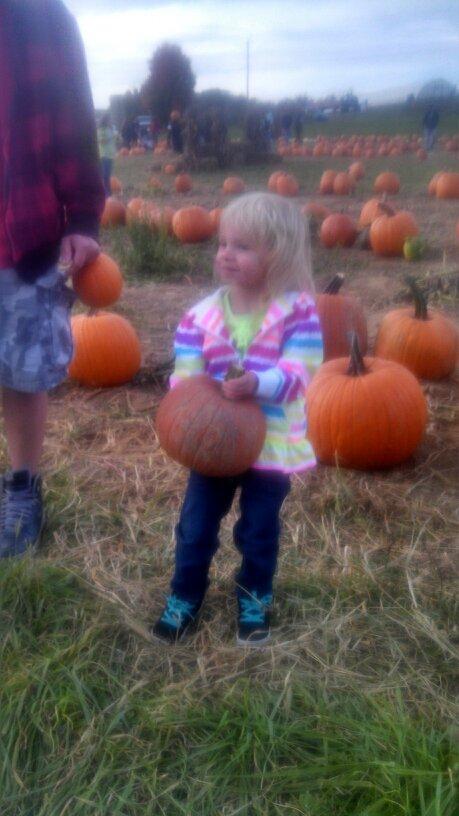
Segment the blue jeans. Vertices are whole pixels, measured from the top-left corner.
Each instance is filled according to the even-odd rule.
[[[112,171],[113,164],[113,160],[108,158],[101,158],[101,168],[104,186],[105,192],[107,197],[111,196],[111,189],[110,182]]]
[[[213,557],[219,546],[218,534],[221,521],[230,509],[237,488],[241,487],[240,502],[240,517],[233,530],[234,543],[242,556],[241,566],[236,578],[238,595],[256,592],[260,595],[271,593],[274,575],[276,570],[280,529],[279,512],[290,488],[289,476],[281,473],[249,470],[237,477],[220,478],[206,477],[191,471],[179,521],[176,530],[176,560],[175,571],[171,584],[172,592],[193,603],[202,601],[208,585],[208,571]]]

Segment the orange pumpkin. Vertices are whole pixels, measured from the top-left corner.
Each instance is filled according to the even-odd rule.
[[[129,201],[126,207],[126,223],[129,225],[134,222],[141,220],[140,215],[142,210],[145,205],[145,200],[140,197],[135,197]]]
[[[213,225],[214,232],[218,232],[220,224],[221,215],[224,209],[217,207],[209,211],[209,216]]]
[[[97,387],[109,387],[123,384],[131,380],[140,367],[141,357],[140,343],[136,333],[129,321],[119,315],[104,311],[93,314],[79,314],[71,318],[71,322],[74,345],[74,355],[69,368],[69,376],[83,385]]]
[[[322,175],[320,180],[319,187],[319,192],[322,194],[333,194],[333,185],[336,174],[335,170],[326,170]]]
[[[320,239],[323,245],[329,248],[336,246],[349,247],[353,245],[357,237],[357,228],[351,217],[343,213],[333,213],[325,218],[321,226],[320,235]]]
[[[123,147],[118,151],[117,156],[120,157],[125,157],[129,155],[129,149],[125,147]]]
[[[241,194],[245,189],[245,184],[243,180],[239,177],[234,176],[230,176],[224,180],[222,190],[224,195]]]
[[[153,190],[159,192],[164,192],[164,188],[162,182],[157,176],[153,175],[149,178],[148,185],[148,187]]]
[[[364,177],[365,173],[365,169],[362,162],[355,162],[350,165],[348,173],[354,181],[357,181]],[[360,148],[357,148],[358,153],[355,153],[355,147],[352,155],[360,155]]]
[[[177,175],[174,182],[175,190],[179,193],[184,193],[188,192],[192,189],[193,185],[191,177],[187,173],[182,173]]]
[[[174,214],[174,210],[168,206],[161,207],[158,205],[153,205],[149,212],[149,224],[153,231],[163,231],[171,235],[173,235],[172,223]]]
[[[277,191],[277,182],[280,177],[285,174],[283,171],[276,171],[270,175],[268,182],[268,188],[271,192],[276,193]]]
[[[174,175],[176,172],[176,166],[173,164],[169,163],[164,166],[164,173],[170,175]]]
[[[459,198],[459,173],[448,172],[444,172],[439,177],[436,184],[436,197],[442,199],[454,199]]]
[[[400,211],[396,212],[385,203],[381,203],[380,208],[383,212],[372,223],[370,227],[370,243],[371,247],[376,254],[383,256],[395,256],[403,254],[403,246],[406,239],[411,236],[417,235],[419,231],[417,224],[412,214],[406,211]]]
[[[182,208],[175,212],[172,221],[172,226],[175,236],[183,243],[195,243],[207,240],[214,234],[214,226],[209,214],[203,207],[197,206],[189,206],[191,207]]]
[[[294,197],[298,195],[299,191],[299,186],[298,182],[293,175],[284,173],[278,177],[276,185],[276,190],[277,194],[287,197]]]
[[[101,252],[96,259],[79,270],[73,277],[73,289],[81,301],[92,308],[104,308],[113,304],[119,299],[123,285],[123,279],[119,268],[115,261],[106,254]]]
[[[397,363],[375,357],[362,357],[354,334],[350,359],[346,357],[328,361],[318,369],[308,389],[308,435],[318,459],[325,464],[365,470],[391,467],[404,461],[412,455],[421,441],[425,429],[427,417],[427,406],[421,387],[412,373]]]
[[[436,195],[436,187],[438,180],[443,173],[445,171],[441,171],[436,173],[435,173],[428,185],[428,193],[431,197]]]
[[[105,202],[104,210],[101,219],[101,226],[105,228],[124,225],[126,222],[126,209],[123,203],[114,197],[108,197]]]
[[[385,200],[383,199],[371,198],[363,206],[360,215],[358,224],[360,229],[370,226],[373,221],[380,215],[382,214],[380,207],[381,202]]]
[[[342,172],[338,172],[335,177],[333,183],[333,193],[337,195],[348,195],[353,191],[354,187],[354,183],[352,178],[349,174]]]
[[[376,177],[374,184],[374,192],[380,193],[395,194],[399,192],[400,186],[400,182],[397,174],[390,172],[383,172]]]
[[[448,377],[455,369],[458,350],[458,331],[452,322],[440,312],[428,309],[426,300],[413,278],[406,278],[414,299],[414,307],[393,310],[386,314],[381,323],[376,337],[375,352],[377,356],[393,360],[405,366],[419,378],[431,380],[438,380]]]
[[[343,274],[337,274],[327,286],[322,293],[317,296],[316,303],[322,330],[324,351],[323,361],[345,356],[350,352],[349,332],[356,331],[359,342],[359,347],[364,355],[367,349],[367,324],[363,310],[358,300],[350,295],[344,295],[339,292],[344,280]]]
[[[170,391],[160,403],[156,417],[156,429],[161,446],[175,461],[204,475],[220,477],[238,475],[251,467],[260,454],[266,434],[266,421],[258,404],[252,399],[235,400],[227,399],[223,396],[220,383],[202,374],[185,379]]]
[[[113,176],[111,176],[110,181],[110,189],[112,194],[120,194],[122,191],[122,187],[121,183],[117,177]]]

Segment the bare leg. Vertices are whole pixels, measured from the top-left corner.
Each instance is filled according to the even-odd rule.
[[[19,470],[28,469],[32,475],[37,474],[42,453],[47,413],[47,396],[46,392],[30,394],[3,388],[2,397],[4,423],[11,466],[13,470]]]

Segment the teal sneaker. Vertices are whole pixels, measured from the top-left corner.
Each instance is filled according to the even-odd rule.
[[[202,602],[195,603],[189,602],[173,594],[167,597],[165,607],[161,615],[154,625],[150,628],[150,633],[154,638],[173,643],[179,641],[186,631],[195,622]]]
[[[267,594],[259,597],[255,591],[254,593],[242,595],[238,597],[238,605],[239,606],[237,643],[242,646],[255,647],[264,645],[270,638],[270,610],[273,598],[272,594]]]
[[[3,478],[1,483],[0,510],[0,559],[11,558],[21,558],[28,552],[33,552],[37,549],[43,524],[43,509],[41,491],[41,480],[39,476],[32,477],[28,470],[8,472]]]

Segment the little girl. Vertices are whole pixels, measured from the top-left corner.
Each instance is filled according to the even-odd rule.
[[[279,513],[290,487],[289,474],[306,470],[315,464],[314,452],[306,438],[305,395],[309,381],[322,360],[322,338],[314,301],[309,242],[304,218],[296,206],[280,196],[262,193],[251,193],[234,200],[222,213],[215,270],[222,287],[191,308],[180,321],[175,340],[175,369],[171,379],[171,388],[186,377],[204,372],[221,381],[232,364],[243,368],[245,374],[222,384],[224,397],[237,400],[251,396],[257,400],[266,417],[267,431],[264,447],[253,467],[237,477],[206,477],[191,471],[176,533],[176,554],[175,571],[164,610],[151,630],[152,635],[175,643],[195,620],[207,589],[209,565],[219,545],[218,535],[220,523],[231,507],[236,490],[240,486],[240,517],[234,528],[234,542],[243,559],[236,579],[238,607],[238,644],[258,646],[268,640],[273,578],[276,570],[280,529]]]

